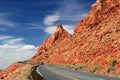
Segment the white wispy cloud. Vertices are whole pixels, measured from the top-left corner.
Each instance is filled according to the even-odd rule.
[[[14,28],[16,25],[17,24],[13,22],[8,19],[9,14],[5,13],[0,13],[0,30],[4,30],[3,31],[7,29],[8,28]]]
[[[53,14],[49,15],[45,15],[47,16],[43,19],[45,20],[43,21],[46,26],[47,26],[44,30],[47,34],[51,34],[54,33],[56,26],[56,21],[62,23],[64,28],[70,33],[73,34],[73,30],[78,21],[79,21],[85,17],[87,13],[86,8],[85,10],[85,5],[81,4],[80,5],[77,1],[76,3],[76,0],[69,0],[69,2],[64,0],[65,1],[63,1],[59,4],[61,4],[61,8],[60,6],[57,10],[53,11]],[[57,24],[59,24],[58,22]]]
[[[44,28],[41,24],[40,22],[36,22],[34,23],[30,23],[24,24],[27,26],[29,26],[24,28],[25,29],[44,29]]]
[[[13,36],[1,35],[0,36],[0,64],[1,64],[0,68],[2,68],[2,69],[7,67],[8,66],[12,63],[18,61],[26,60],[27,59],[33,56],[37,51],[37,47],[33,45],[29,44],[26,44],[24,43],[24,39],[20,37],[17,38]]]
[[[18,47],[14,45],[3,44],[5,45],[0,45],[0,49],[14,49]]]
[[[49,26],[51,27],[47,27],[44,31],[48,34],[53,34],[55,32],[56,28],[56,26]],[[74,29],[73,25],[63,25],[63,28],[69,32],[71,34],[73,34],[73,29],[74,31],[73,27]]]
[[[17,42],[17,44],[21,44],[24,39],[22,38],[13,38],[11,39],[3,40],[2,43],[11,45],[15,45]]]
[[[44,20],[44,24],[48,26],[50,26],[54,24],[54,22],[58,21],[60,17],[61,16],[59,16],[55,14],[51,15],[47,15]]]
[[[4,40],[12,38],[11,36],[1,35],[0,36],[0,40]]]
[[[84,5],[79,3],[75,0],[69,0],[69,2],[67,1],[63,1],[60,8],[53,13],[55,14],[59,14],[60,18],[60,20],[64,20],[63,21],[65,20],[70,21],[76,21],[74,22],[79,21],[84,18],[87,13],[85,7],[85,3]],[[68,3],[69,3],[69,4],[68,5]]]
[[[13,27],[15,27],[15,23],[12,22],[6,19],[4,19],[0,18],[0,26]]]
[[[20,49],[23,50],[33,50],[37,48],[33,45],[25,45],[25,46]]]

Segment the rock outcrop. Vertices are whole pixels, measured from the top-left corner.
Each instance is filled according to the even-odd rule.
[[[105,24],[107,22],[111,21],[112,19],[116,19],[116,17],[120,15],[120,0],[97,0],[95,4],[93,4],[90,11],[86,17],[84,18],[86,19],[84,19],[78,23],[74,32],[74,35],[80,34],[82,32],[87,31],[85,30],[90,29],[99,25],[100,24],[104,23]]]
[[[71,38],[71,36],[68,32],[63,29],[62,25],[58,24],[60,25],[57,25],[57,27],[55,33],[46,39],[43,43],[38,49],[38,52],[41,50],[49,48],[50,46],[56,43],[58,43],[64,40],[68,40],[66,39]]]
[[[38,53],[29,60],[32,61],[38,62],[42,60],[43,58],[44,60],[46,55],[47,56],[46,54],[45,56],[45,53],[48,49],[49,51],[49,48],[53,45],[55,45],[62,42],[63,41],[65,41],[71,38],[72,36],[65,30],[63,28],[61,24],[58,24],[56,30],[54,34],[50,36],[44,41],[42,45],[40,45],[40,47],[38,49]],[[40,56],[41,56],[41,57],[40,58]]]

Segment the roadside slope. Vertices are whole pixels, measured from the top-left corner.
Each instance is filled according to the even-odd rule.
[[[3,70],[4,71],[0,73],[0,80],[33,80],[31,76],[31,69],[34,65],[35,64],[31,64],[26,62],[17,62],[19,63],[15,63],[8,67],[7,69]]]

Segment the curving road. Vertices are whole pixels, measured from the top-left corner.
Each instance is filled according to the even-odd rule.
[[[120,80],[120,78],[115,78],[106,76],[93,74],[89,73],[80,72],[67,69],[61,68],[56,66],[50,65],[40,65],[37,69],[37,71],[38,73],[43,75],[46,80]]]

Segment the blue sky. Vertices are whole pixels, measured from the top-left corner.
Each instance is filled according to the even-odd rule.
[[[83,18],[84,18],[90,9],[91,4],[92,4],[96,1],[94,0],[0,0],[0,65],[1,63],[0,68],[4,68],[8,66],[10,64],[14,62],[19,60],[23,60],[27,59],[32,56],[37,52],[37,48],[47,36],[51,35],[55,30],[57,24],[62,24],[65,29],[70,33],[73,34],[73,29],[74,29],[76,24]]]

